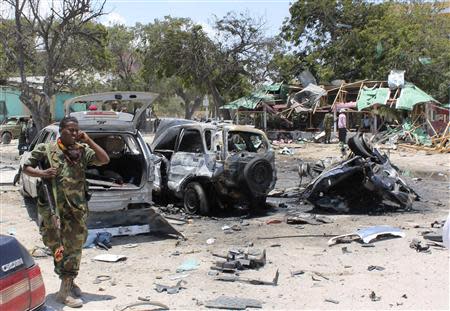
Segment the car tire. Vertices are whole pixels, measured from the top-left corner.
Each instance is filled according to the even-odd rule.
[[[364,157],[365,158],[374,156],[373,155],[373,151],[369,150],[363,138],[361,133],[358,134],[348,139],[348,145],[350,149],[355,155]]]
[[[244,175],[245,181],[249,189],[255,197],[261,197],[266,195],[266,192],[272,182],[273,176],[273,170],[271,164],[266,159],[260,158],[256,158],[247,163],[244,169]]]
[[[209,206],[206,194],[201,184],[197,182],[191,182],[185,187],[184,194],[184,208],[187,213],[192,214],[198,214],[207,215],[209,212]]]
[[[11,133],[7,132],[5,132],[4,134],[3,132],[2,139],[2,143],[5,144],[9,144],[11,142],[12,138],[12,137]]]

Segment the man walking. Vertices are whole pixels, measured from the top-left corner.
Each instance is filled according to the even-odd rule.
[[[334,119],[332,114],[330,113],[332,112],[327,112],[324,117],[324,123],[325,139],[325,143],[328,144],[330,143],[332,127],[333,127],[333,123]]]
[[[24,164],[24,173],[34,177],[39,177],[43,179],[38,191],[38,212],[42,217],[43,223],[40,229],[44,244],[51,249],[54,256],[55,273],[60,277],[61,281],[60,289],[57,295],[57,301],[71,307],[82,307],[81,290],[74,282],[79,270],[81,258],[82,248],[87,236],[86,218],[88,210],[86,194],[87,187],[85,179],[85,171],[88,166],[95,165],[99,166],[109,163],[109,158],[106,152],[99,146],[85,133],[79,130],[77,118],[72,117],[65,117],[59,124],[60,137],[57,141],[38,145],[32,152],[30,157]],[[50,181],[52,187],[48,187],[51,194],[49,199],[45,194],[45,189],[43,185],[44,181]],[[55,207],[54,211],[51,206]]]
[[[346,140],[347,126],[345,111],[344,109],[341,109],[338,118],[338,131],[339,141],[342,146],[346,144]]]

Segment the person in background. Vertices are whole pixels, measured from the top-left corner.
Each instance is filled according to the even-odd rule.
[[[27,123],[26,140],[27,145],[30,145],[34,139],[37,134],[37,129],[36,125],[31,116]]]
[[[328,144],[330,143],[332,129],[334,120],[333,116],[330,111],[325,114],[323,124],[324,122],[325,139],[325,143]]]
[[[338,118],[338,135],[341,153],[343,157],[346,156],[346,150],[345,146],[346,144],[347,126],[347,122],[346,118],[345,111],[344,109],[341,109]]]
[[[27,138],[26,140],[27,132],[27,121],[23,121],[19,124],[21,125],[21,129],[18,141],[18,145],[19,155],[22,155],[26,149],[27,143]]]
[[[93,165],[100,166],[109,163],[109,155],[85,133],[79,130],[78,121],[75,117],[66,117],[61,120],[59,125],[60,137],[56,142],[38,144],[24,164],[23,173],[33,177],[38,177],[43,180],[38,189],[37,209],[43,220],[40,230],[44,244],[52,251],[54,258],[54,270],[61,280],[61,285],[55,300],[70,307],[81,307],[84,302],[80,299],[82,291],[74,282],[80,268],[82,248],[88,234],[86,220],[88,213],[88,209],[86,193],[87,189],[85,172],[87,167]],[[46,195],[46,185],[48,190]]]
[[[366,114],[364,114],[364,116],[362,120],[362,126],[363,130],[367,132],[370,131],[371,120],[370,119],[368,115]]]

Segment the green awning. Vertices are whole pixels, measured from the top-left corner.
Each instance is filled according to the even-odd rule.
[[[408,82],[402,89],[399,97],[396,102],[396,108],[406,110],[412,110],[415,105],[420,103],[424,103],[431,102],[440,103],[429,95],[416,86]]]
[[[270,85],[263,85],[261,89],[268,92],[279,92],[283,84],[282,82],[278,83],[274,83]]]
[[[366,87],[364,87],[360,92],[359,97],[357,101],[357,109],[360,111],[370,107],[373,105],[377,104],[382,105],[386,105],[387,101],[388,100],[390,95],[390,91],[389,88],[380,88],[370,89]]]
[[[231,109],[235,110],[236,109],[243,108],[251,110],[255,109],[260,102],[263,101],[273,101],[274,99],[272,95],[268,94],[268,92],[265,88],[265,86],[263,86],[263,87],[257,90],[250,95],[248,96],[242,97],[223,106],[219,108],[222,109]]]

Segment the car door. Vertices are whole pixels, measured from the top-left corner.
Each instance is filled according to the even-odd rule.
[[[46,143],[51,141],[55,141],[57,137],[57,133],[49,129],[43,129],[37,137],[30,146],[30,150],[23,155],[20,162],[20,165],[23,169],[23,163],[31,156],[31,152],[38,144],[42,143]],[[39,180],[39,178],[30,176],[22,173],[22,182],[24,190],[32,197],[35,198],[37,197],[37,183]]]
[[[170,164],[168,178],[168,185],[170,189],[177,191],[181,190],[180,187],[186,179],[192,176],[210,176],[211,174],[208,169],[203,169],[205,162],[205,148],[201,132],[197,129],[185,129],[180,132],[176,149],[170,160]]]

